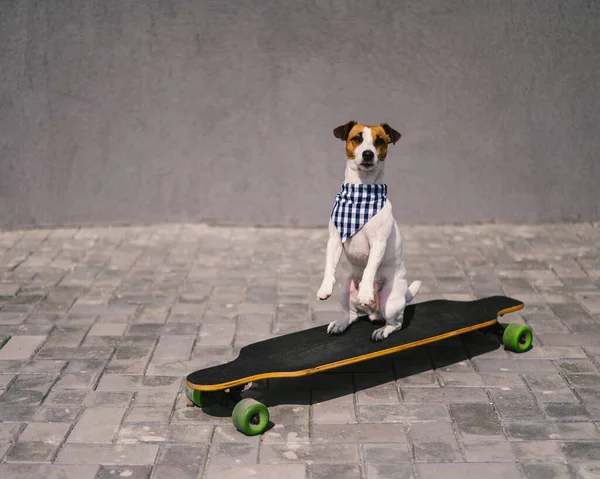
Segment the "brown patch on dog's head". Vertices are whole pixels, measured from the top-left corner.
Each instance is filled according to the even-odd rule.
[[[387,134],[384,129],[380,126],[372,126],[370,127],[373,145],[377,151],[377,156],[380,161],[382,161],[386,158],[387,154],[387,146],[390,140]]]
[[[348,159],[354,159],[355,155],[355,150],[363,141],[363,131],[366,125],[359,124],[355,121],[351,121],[334,129],[334,136],[346,142],[346,154]]]
[[[383,161],[387,155],[387,145],[390,143],[394,144],[401,138],[401,134],[392,128],[386,122],[379,125],[367,125],[359,124],[354,121],[351,121],[346,124],[338,127],[334,129],[334,136],[346,142],[346,154],[348,159],[355,159],[355,150],[366,141],[364,147],[376,149],[378,160]],[[364,137],[366,133],[368,138]]]
[[[388,146],[389,143],[395,144],[400,139],[401,135],[400,133],[393,129],[386,123],[383,123],[378,126],[370,126],[374,146],[377,150],[379,160],[382,161],[386,158]]]

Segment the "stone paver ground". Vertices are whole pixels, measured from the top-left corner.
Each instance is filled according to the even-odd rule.
[[[225,411],[188,408],[182,386],[187,372],[233,359],[244,344],[328,322],[340,314],[339,294],[324,303],[315,299],[323,268],[326,230],[216,228],[199,225],[0,231],[0,478],[23,478],[291,478],[600,478],[600,228],[592,223],[539,226],[403,227],[409,279],[421,279],[424,284],[417,301],[439,298],[464,300],[503,293],[525,301],[525,309],[510,319],[531,324],[536,335],[534,348],[522,356],[506,352],[495,339],[478,333],[320,375],[258,384],[249,393],[269,404],[274,426],[261,437],[246,437],[235,431]]]

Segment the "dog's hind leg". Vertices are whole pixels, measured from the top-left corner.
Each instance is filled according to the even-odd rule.
[[[341,304],[344,311],[344,317],[328,324],[327,333],[332,334],[339,334],[346,330],[350,325],[358,319],[358,313],[355,306],[355,297],[357,294],[357,284],[355,280],[352,276],[349,276],[346,281],[342,289],[341,300]]]
[[[407,298],[409,290],[405,279],[396,277],[391,281],[386,283],[383,288],[380,295],[380,306],[382,315],[386,322],[386,325],[375,330],[372,335],[373,341],[380,341],[387,338],[390,334],[402,327],[404,315],[404,310],[407,302]]]

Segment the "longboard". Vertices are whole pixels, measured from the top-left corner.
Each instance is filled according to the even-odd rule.
[[[496,296],[472,301],[435,300],[409,305],[405,308],[403,328],[382,341],[375,342],[371,340],[372,331],[382,324],[359,320],[354,323],[341,335],[327,335],[327,324],[254,343],[241,348],[238,357],[230,362],[196,371],[187,376],[186,394],[195,405],[202,406],[214,403],[217,391],[226,391],[233,396],[246,384],[263,379],[305,376],[349,365],[431,343],[473,331],[499,325],[498,317],[523,309],[523,302],[504,296]],[[252,399],[243,399],[234,409],[233,420],[237,428],[248,434],[260,434],[265,413],[268,421],[268,412],[263,405]],[[532,332],[527,326],[512,324],[502,330],[502,341],[507,348],[517,352],[523,352],[531,346]],[[254,413],[236,415],[236,411],[243,403],[241,410],[252,409]]]

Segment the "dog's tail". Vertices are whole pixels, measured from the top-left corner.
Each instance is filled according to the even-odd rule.
[[[412,282],[406,292],[405,298],[406,302],[406,303],[410,303],[414,298],[418,292],[422,284],[422,282],[417,280],[417,281]]]

